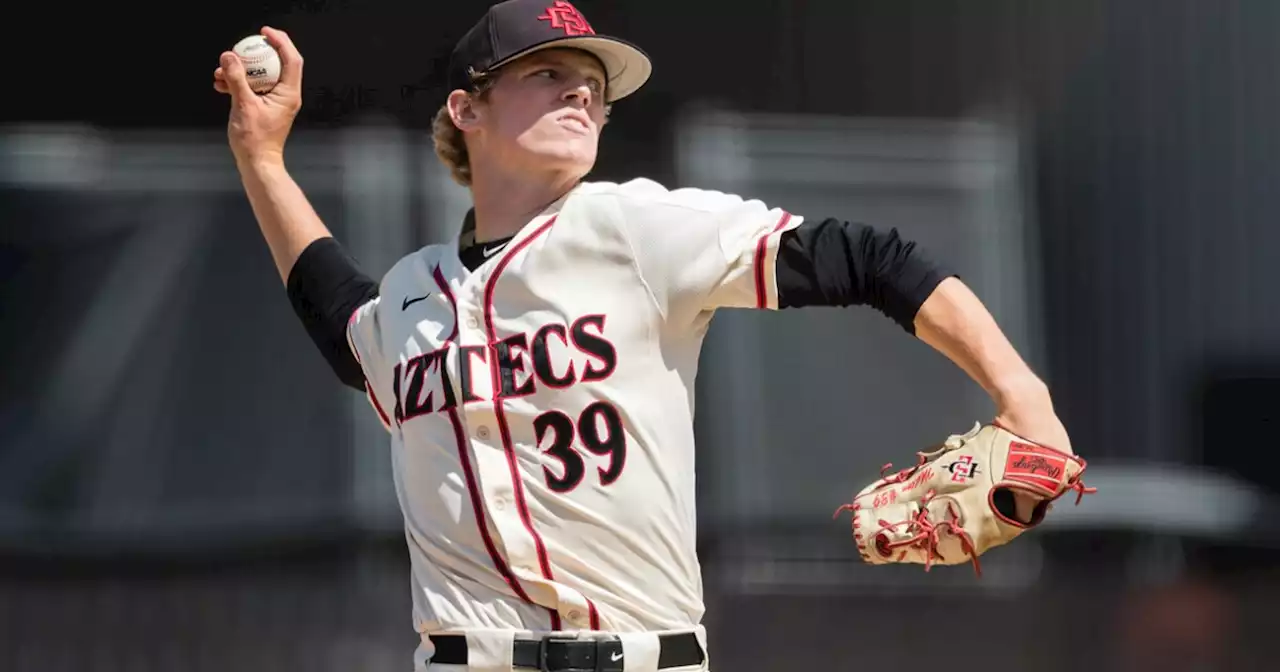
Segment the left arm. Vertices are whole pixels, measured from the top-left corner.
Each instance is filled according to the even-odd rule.
[[[896,229],[884,230],[828,218],[819,222],[807,222],[780,236],[776,267],[778,307],[867,305],[881,312],[955,363],[990,395],[997,408],[996,422],[1010,431],[1043,444],[1066,451],[1072,450],[1066,432],[1054,411],[1047,388],[1014,349],[982,302],[955,274],[928,257],[918,244],[901,238]]]
[[[914,322],[917,336],[960,367],[991,396],[997,410],[996,423],[1017,434],[1047,446],[1068,452],[1072,450],[1067,432],[1055,412],[1048,388],[1021,358],[978,297],[957,278],[949,278],[937,287],[920,308]]]
[[[631,248],[642,281],[665,322],[678,329],[688,328],[719,308],[783,309],[800,307],[869,305],[949,358],[992,395],[998,409],[996,421],[1011,432],[1064,451],[1071,450],[1044,387],[1008,344],[992,317],[954,274],[929,258],[917,243],[902,238],[895,229],[883,230],[831,218],[811,220],[732,194],[696,189],[667,190],[655,182],[640,180],[619,186],[608,205]]]

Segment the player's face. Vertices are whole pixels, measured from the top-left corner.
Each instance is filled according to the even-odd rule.
[[[596,159],[599,134],[606,117],[604,97],[606,77],[599,61],[585,52],[571,49],[551,49],[526,56],[504,67],[490,92],[481,121],[486,149],[505,166],[526,168],[532,172],[568,172],[580,177],[589,172]]]

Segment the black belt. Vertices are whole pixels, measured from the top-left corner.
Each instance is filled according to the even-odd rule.
[[[513,666],[519,668],[527,668],[550,672],[586,671],[595,672],[623,672],[624,659],[623,643],[616,638],[595,640],[569,639],[549,636],[541,639],[517,639],[513,646]],[[660,650],[658,669],[701,665],[704,661],[703,649],[694,633],[659,635]],[[466,638],[462,635],[431,635],[430,639],[435,647],[435,653],[429,661],[436,664],[465,665],[469,662]]]

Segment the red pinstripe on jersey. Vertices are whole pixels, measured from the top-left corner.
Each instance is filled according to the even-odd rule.
[[[765,264],[767,256],[768,240],[771,235],[782,229],[788,224],[792,217],[790,213],[784,212],[778,224],[769,232],[764,235],[758,240],[753,267],[757,300],[755,305],[760,309],[768,308],[768,299],[766,287]]]

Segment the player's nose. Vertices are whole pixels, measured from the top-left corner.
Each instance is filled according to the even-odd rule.
[[[592,100],[592,92],[589,84],[584,82],[568,88],[564,94],[564,100],[580,102],[583,108],[590,107]]]

